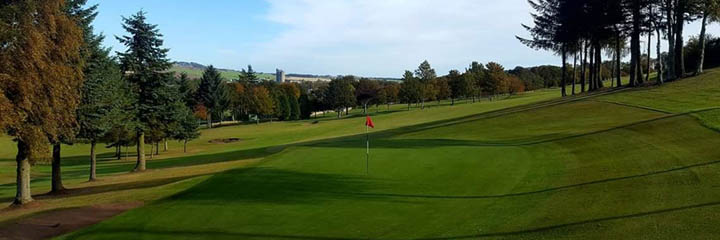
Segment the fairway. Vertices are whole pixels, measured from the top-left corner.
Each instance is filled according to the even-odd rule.
[[[516,238],[545,239],[568,238],[631,238],[642,236],[649,238],[676,239],[688,236],[711,238],[720,232],[715,226],[720,221],[719,158],[720,135],[696,118],[714,111],[698,109],[714,106],[708,102],[685,97],[679,91],[719,74],[714,70],[706,75],[656,88],[619,92],[601,95],[540,102],[514,107],[509,100],[433,108],[425,111],[459,108],[466,113],[421,122],[418,110],[377,115],[374,120],[378,129],[371,134],[371,156],[367,175],[361,119],[326,120],[328,124],[338,122],[327,130],[344,132],[336,137],[306,129],[314,127],[298,123],[297,133],[308,134],[265,154],[262,161],[250,168],[238,168],[213,175],[185,190],[80,231],[66,235],[63,239],[181,239],[185,238],[226,239],[435,239]],[[635,107],[624,99],[638,99],[658,91],[674,92],[686,101],[676,107],[666,99]],[[497,103],[508,104],[506,109],[486,108]],[[261,128],[258,132],[238,133],[249,136],[272,129]],[[224,156],[221,150],[203,157]]]

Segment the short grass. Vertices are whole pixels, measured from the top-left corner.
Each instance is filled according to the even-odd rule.
[[[198,161],[233,159],[245,149],[264,149],[261,162],[248,168],[239,168],[215,174],[183,191],[80,231],[60,237],[64,239],[442,239],[556,239],[560,238],[655,239],[713,238],[720,234],[720,184],[719,132],[707,127],[717,113],[712,111],[720,87],[711,80],[720,77],[720,72],[713,70],[703,76],[667,84],[661,87],[543,101],[542,92],[508,100],[432,108],[424,111],[401,111],[375,115],[376,128],[371,135],[371,158],[366,162],[362,119],[324,120],[317,124],[305,122],[255,126],[255,131],[240,132],[235,135],[247,139],[262,139],[220,149],[200,144],[205,150]],[[208,136],[227,136],[229,129],[208,130]]]
[[[352,116],[336,119],[333,114],[311,120],[292,122],[278,122],[232,126],[203,130],[200,138],[189,143],[188,154],[182,153],[182,145],[177,142],[170,142],[168,151],[148,161],[148,168],[160,172],[169,171],[174,174],[161,181],[151,181],[155,187],[197,175],[195,168],[213,170],[202,174],[209,174],[241,165],[212,165],[217,163],[236,162],[244,166],[254,161],[281,151],[288,144],[357,134],[364,131],[364,119],[358,110],[354,110]],[[106,149],[101,144],[98,148],[100,159],[98,171],[101,182],[90,184],[86,182],[89,173],[88,160],[89,145],[79,143],[71,146],[63,145],[63,174],[65,185],[70,188],[82,190],[89,187],[106,186],[102,196],[110,201],[129,201],[154,199],[136,195],[112,195],[112,188],[129,189],[136,185],[127,184],[120,188],[119,182],[135,181],[140,183],[150,181],[145,174],[128,174],[134,165],[135,153],[132,146],[128,149],[129,157],[117,160],[112,157],[113,149]],[[543,90],[496,101],[471,104],[467,101],[461,101],[451,107],[449,102],[429,103],[425,110],[419,110],[414,106],[408,112],[405,105],[382,106],[370,109],[379,130],[386,130],[434,121],[439,121],[461,117],[474,113],[491,111],[538,102],[549,101],[558,97],[556,91]],[[15,145],[8,136],[0,137],[0,203],[10,204],[15,193]],[[0,222],[19,217],[34,212],[72,206],[86,205],[96,203],[87,199],[99,193],[92,192],[82,195],[86,198],[70,197],[58,202],[46,197],[35,197],[43,204],[42,208],[0,214]],[[40,162],[33,166],[32,183],[32,193],[43,194],[50,190],[50,164]],[[211,139],[239,137],[239,142],[224,144],[210,143]],[[167,195],[153,195],[156,199]],[[146,152],[151,149],[146,145]],[[48,200],[53,204],[45,204]],[[182,170],[170,170],[176,168]]]

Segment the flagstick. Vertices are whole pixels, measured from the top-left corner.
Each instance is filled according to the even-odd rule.
[[[366,175],[369,175],[369,127],[367,123],[366,126]]]

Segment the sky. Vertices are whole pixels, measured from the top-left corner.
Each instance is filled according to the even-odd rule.
[[[252,64],[254,70],[262,72],[274,72],[277,67],[288,73],[299,73],[337,75],[354,75],[372,77],[401,77],[404,71],[415,69],[424,60],[428,60],[440,75],[452,69],[462,70],[473,61],[484,63],[491,61],[497,62],[509,69],[517,66],[560,65],[560,58],[547,51],[536,51],[521,44],[514,36],[528,36],[521,24],[531,24],[530,8],[526,0],[209,0],[89,0],[87,4],[99,4],[99,14],[94,23],[95,31],[106,35],[105,44],[117,52],[126,50],[114,37],[128,34],[121,28],[122,16],[128,17],[141,10],[146,11],[149,23],[156,24],[164,37],[165,47],[170,48],[169,57],[174,61],[196,62],[221,68],[240,69]],[[690,36],[699,33],[699,24],[693,23],[686,26],[685,35]],[[709,34],[720,36],[720,23],[708,27]]]

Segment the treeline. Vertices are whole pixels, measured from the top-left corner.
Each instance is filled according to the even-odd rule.
[[[626,72],[629,76],[629,86],[638,86],[649,82],[649,73],[654,70],[658,72],[656,83],[661,84],[666,81],[682,78],[690,74],[701,74],[704,66],[706,39],[706,24],[720,16],[720,5],[718,0],[556,0],[528,0],[533,10],[533,26],[522,25],[529,31],[530,38],[516,37],[523,43],[533,48],[553,51],[561,56],[563,71],[561,83],[562,95],[565,96],[568,77],[568,58],[572,57],[574,62],[580,61],[580,76],[581,92],[585,91],[586,82],[590,92],[604,87],[602,81],[606,71],[610,71],[616,82],[615,86],[621,87],[622,63],[621,59],[624,55],[626,43],[630,44],[630,61]],[[689,21],[702,21],[697,44],[697,55],[692,59],[686,58],[684,36],[684,27]],[[648,54],[654,44],[657,55],[654,65],[650,55],[643,55],[642,41],[645,41]],[[612,68],[604,67],[603,52],[611,56]],[[669,51],[665,53],[660,52],[663,39],[667,41]],[[656,42],[651,41],[654,35]]]
[[[90,143],[89,164],[89,181],[96,180],[96,147],[99,142],[115,149],[116,157],[120,158],[122,146],[136,145],[137,149],[137,160],[133,171],[145,171],[145,144],[151,144],[150,158],[159,152],[161,141],[166,151],[168,139],[186,142],[199,136],[197,119],[191,107],[200,102],[207,105],[206,99],[190,94],[183,79],[168,71],[172,65],[166,56],[168,49],[163,48],[162,36],[156,25],[148,24],[143,11],[124,19],[122,25],[129,35],[116,38],[127,48],[122,52],[117,52],[117,57],[110,56],[111,49],[101,46],[104,36],[93,33],[92,23],[97,14],[97,6],[86,7],[86,0],[50,0],[46,1],[4,1],[0,3],[0,83],[0,128],[17,142],[17,193],[13,203],[20,205],[32,201],[30,190],[30,170],[32,164],[42,161],[52,161],[52,194],[62,193],[65,189],[62,182],[60,149],[63,144]]]

